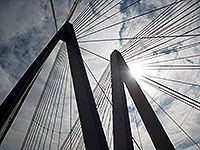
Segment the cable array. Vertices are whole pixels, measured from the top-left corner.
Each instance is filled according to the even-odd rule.
[[[55,149],[60,147],[61,139],[65,131],[65,135],[67,131],[63,124],[64,120],[66,120],[65,115],[67,100],[68,99],[67,94],[68,83],[69,73],[69,67],[66,49],[65,44],[63,43],[57,55],[52,67],[42,91],[40,98],[32,118],[23,143],[21,149]]]

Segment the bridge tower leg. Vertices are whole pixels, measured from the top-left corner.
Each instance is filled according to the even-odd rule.
[[[114,51],[111,55],[111,75],[112,89],[112,93],[113,113],[113,125],[114,145],[114,150],[131,150],[133,149],[133,145],[131,131],[129,118],[128,114],[127,103],[124,89],[124,85],[121,76],[120,71],[120,67],[119,58],[116,54],[117,51]]]
[[[81,55],[73,27],[69,22],[66,26],[65,30],[63,35],[61,35],[61,39],[66,42],[68,53],[69,60],[71,71],[73,82],[75,93],[81,124],[84,139],[86,148],[88,150],[108,150],[108,146],[107,143],[100,120],[96,107],[94,98],[91,89],[87,76],[86,72]]]
[[[140,115],[149,134],[156,149],[159,150],[174,150],[174,147],[171,142],[169,138],[166,133],[157,117],[152,108],[148,102],[145,96],[140,87],[134,78],[131,76],[130,71],[128,67],[120,53],[121,52],[119,52],[115,50],[112,55],[115,55],[116,59],[117,57],[119,71],[123,82],[125,83],[130,94]]]

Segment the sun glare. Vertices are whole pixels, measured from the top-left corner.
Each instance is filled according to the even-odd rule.
[[[129,66],[131,73],[134,78],[139,78],[143,75],[144,75],[146,71],[143,66],[141,66],[137,64],[134,64]]]
[[[152,89],[153,88],[141,80],[141,79],[145,79],[141,76],[145,75],[143,76],[149,76],[147,75],[153,76],[157,74],[158,72],[155,70],[150,70],[140,64],[129,64],[129,68],[132,75],[136,80],[140,87],[146,91],[147,91],[153,94],[155,91],[156,90]]]

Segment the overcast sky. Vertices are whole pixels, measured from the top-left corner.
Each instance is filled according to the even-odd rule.
[[[0,84],[0,104],[11,89],[20,78],[29,65],[36,57],[40,53],[42,49],[55,33],[55,28],[50,3],[50,1],[40,0],[36,1],[28,0],[22,0],[18,1],[14,0],[1,0],[0,3]],[[47,61],[37,81],[34,85],[24,104],[12,126],[6,138],[0,148],[4,150],[9,150],[20,149],[23,139],[41,91],[46,79],[50,68],[58,50],[60,45],[60,42]],[[200,145],[200,125],[199,127],[200,121],[199,112],[195,110],[191,110],[191,108],[166,96],[143,83],[139,82],[166,110],[180,125],[189,113],[189,116],[182,126],[193,139]],[[154,18],[162,11],[155,12],[135,20],[120,24],[112,28],[78,40],[87,40],[107,38],[113,38],[132,37],[150,22]],[[125,11],[121,11],[119,14],[93,29],[95,30],[129,18],[172,2],[174,0],[153,0],[151,1],[143,0],[136,5],[134,5]],[[164,126],[173,143],[177,149],[197,149],[191,141],[179,130],[177,128],[155,104],[150,101],[161,122]],[[111,41],[113,42],[85,43],[80,43],[80,46],[88,49],[108,59],[114,48],[118,50],[127,42],[123,41]],[[84,60],[85,60],[93,72],[98,80],[107,66],[108,62],[95,56],[81,50]],[[164,77],[172,78],[176,80],[178,79],[198,84],[200,83],[198,71],[178,72],[163,72],[159,70],[153,73],[155,74]],[[139,120],[138,124],[143,142],[143,149],[153,149],[152,143],[149,138],[138,114],[136,114],[136,119],[134,117],[134,105],[130,102],[130,98],[128,96],[129,111],[133,130],[136,130],[135,120]],[[60,28],[68,13],[73,4],[73,0],[55,0],[55,7],[58,25]],[[174,84],[165,81],[165,85],[169,86],[195,99],[199,100],[199,87],[185,86],[178,84]],[[133,1],[131,0],[124,0],[116,8],[112,10],[101,19],[103,19],[127,6]],[[175,58],[187,55],[198,54],[200,53],[199,48],[197,46],[189,52],[181,53],[176,52],[170,57]],[[72,22],[85,7],[90,0],[82,0],[81,4],[71,20]],[[199,64],[200,60],[197,58],[177,62],[177,64]],[[94,88],[95,82],[89,74],[88,74],[92,89]],[[186,45],[189,43],[180,43],[174,46],[177,47]],[[138,141],[137,132],[133,131],[133,135]],[[110,8],[119,1],[115,0],[113,4],[110,4]],[[94,9],[94,13],[97,17],[102,14],[96,13]],[[169,55],[165,51],[166,59]],[[151,51],[155,54],[157,49]],[[199,42],[199,37],[195,40]],[[141,47],[144,49],[141,41]],[[198,26],[200,25],[198,21]],[[199,34],[199,29],[197,33]]]

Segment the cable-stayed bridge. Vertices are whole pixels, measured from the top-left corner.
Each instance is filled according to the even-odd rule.
[[[93,0],[88,4],[71,24],[70,20],[77,8],[80,1],[75,2],[64,25],[58,30],[53,0],[51,3],[53,15],[57,32],[39,55],[27,70],[19,81],[5,99],[1,106],[1,142],[2,142],[19,111],[34,83],[41,71],[46,60],[53,50],[59,40],[63,41],[61,45],[44,86],[31,120],[22,144],[21,149],[145,149],[145,147],[139,126],[142,122],[146,131],[149,135],[153,144],[156,149],[181,149],[185,146],[192,145],[194,149],[199,149],[199,137],[194,137],[187,132],[184,128],[184,124],[190,119],[191,113],[198,114],[200,109],[199,94],[199,81],[193,79],[192,75],[198,76],[200,67],[199,64],[199,38],[200,34],[199,29],[200,25],[199,14],[199,0],[187,1],[182,0],[173,2],[154,8],[124,19],[105,26],[104,22],[113,18],[132,7],[138,7],[141,1],[134,1],[112,13],[123,1],[102,1]],[[134,21],[153,13],[158,13],[149,23],[136,34],[130,37],[91,39],[90,36],[110,30],[116,26],[121,25],[127,22]],[[78,45],[86,43],[104,43],[113,41],[129,41],[116,51],[114,48],[110,58],[103,56],[92,50]],[[88,53],[108,63],[99,81],[95,76],[87,63],[82,57],[80,50]],[[173,104],[188,109],[187,113],[181,116],[181,121],[177,122],[168,112],[168,107]],[[156,111],[160,111],[165,117],[169,119],[176,129],[166,130],[163,123],[159,119]],[[76,101],[78,109],[79,115],[75,122],[72,121],[73,109],[72,111],[74,101]],[[181,140],[177,142],[175,138],[168,136],[180,132],[188,141]],[[96,86],[92,92],[89,83],[86,70],[96,83]],[[136,128],[133,129],[132,122],[136,123]],[[133,68],[134,76],[133,78],[130,73]],[[187,76],[191,76],[191,80],[187,80]],[[156,89],[156,92],[152,92],[151,89]],[[189,90],[195,94],[190,95]],[[157,101],[162,98],[164,101]],[[177,79],[176,76],[181,77]],[[156,94],[159,92],[163,94]]]

